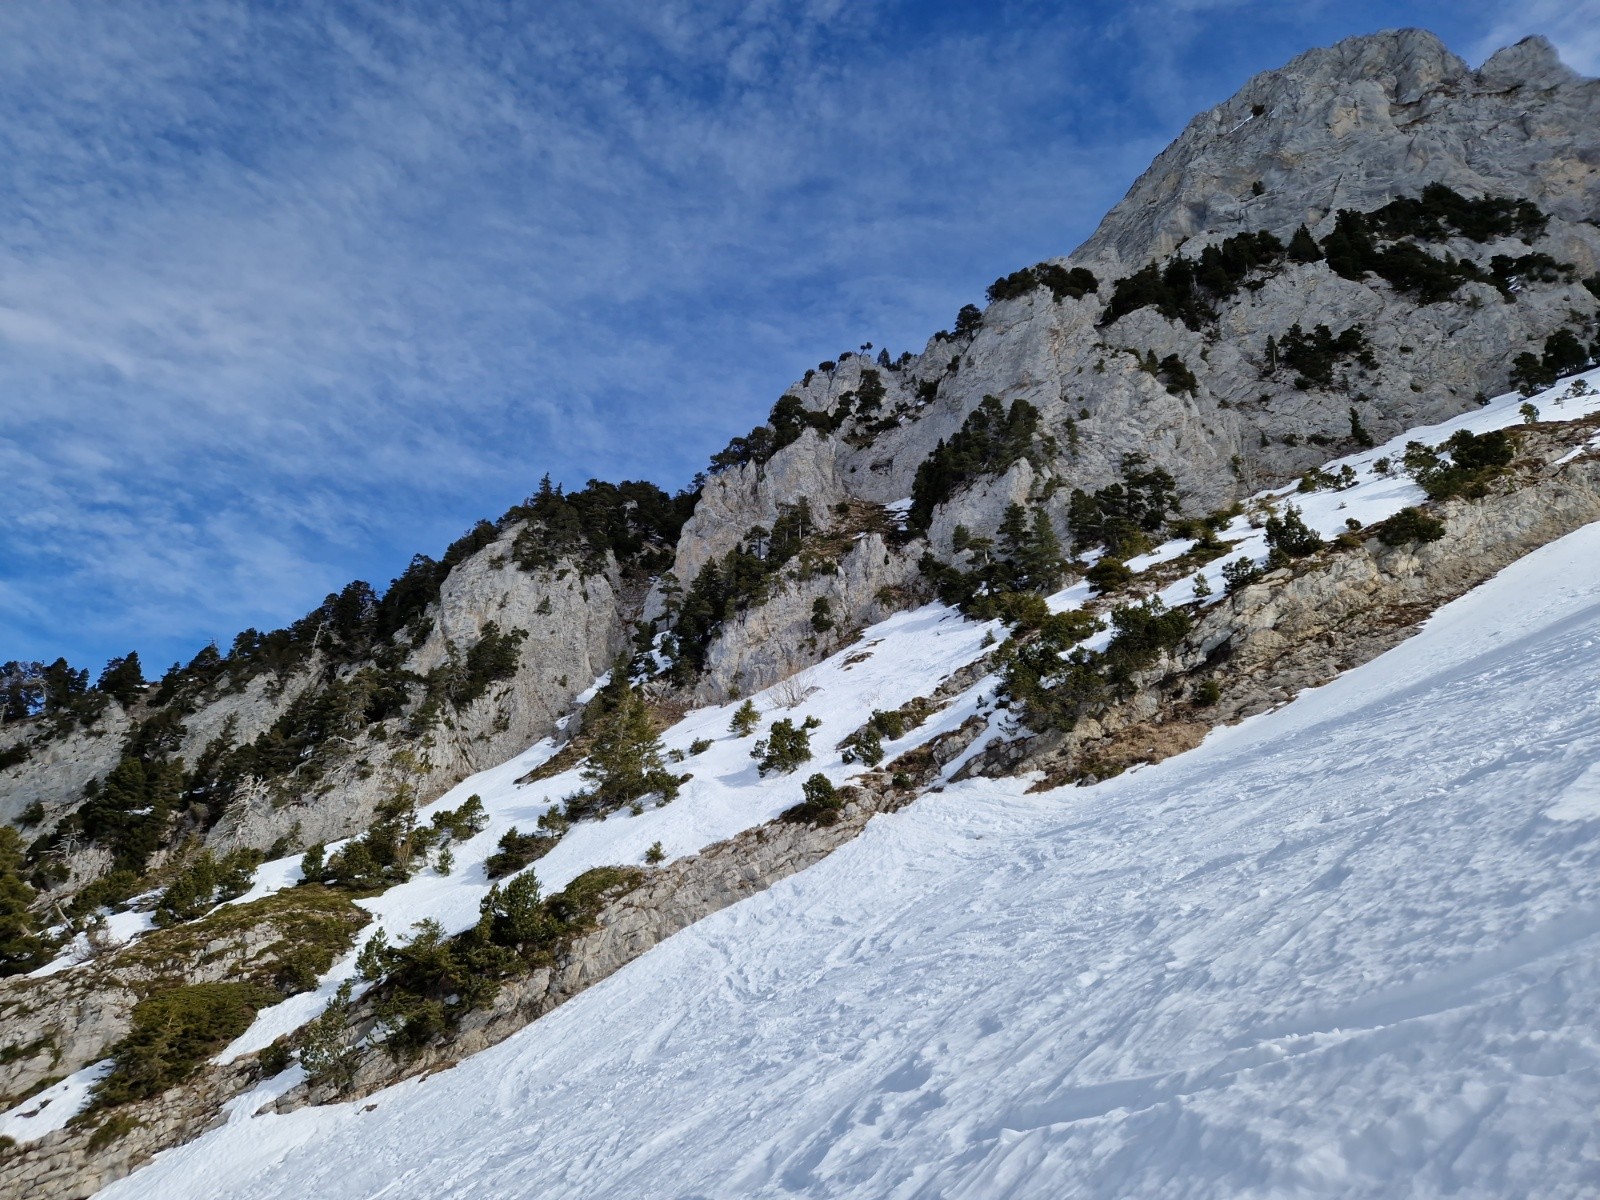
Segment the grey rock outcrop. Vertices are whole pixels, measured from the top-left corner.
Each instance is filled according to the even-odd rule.
[[[889,548],[877,533],[862,534],[838,564],[836,572],[783,581],[771,598],[729,619],[709,648],[705,671],[693,694],[696,702],[719,703],[735,695],[745,695],[778,682],[829,655],[864,626],[881,620],[904,606],[920,578],[915,556]],[[818,630],[811,624],[817,600],[827,600],[832,629]]]
[[[1600,266],[1600,84],[1566,70],[1543,39],[1530,39],[1497,54],[1476,74],[1426,31],[1402,30],[1346,40],[1254,77],[1234,97],[1192,120],[1065,264],[1089,266],[1100,279],[1100,293],[1056,302],[1045,289],[991,304],[973,338],[934,338],[922,354],[886,370],[852,357],[789,388],[812,412],[829,412],[869,368],[880,370],[891,420],[865,436],[858,420],[831,436],[809,432],[764,464],[713,476],[677,555],[680,580],[802,494],[888,503],[909,495],[918,467],[988,394],[1039,408],[1043,436],[1024,498],[1017,477],[982,481],[933,519],[932,547],[945,555],[954,525],[992,533],[1007,503],[1024,499],[1043,505],[1061,530],[1071,488],[1092,490],[1114,480],[1124,453],[1138,451],[1175,475],[1188,510],[1203,510],[1303,471],[1354,444],[1352,414],[1377,439],[1464,411],[1478,394],[1505,391],[1511,359],[1574,322],[1585,339],[1596,336],[1596,297],[1576,281],[1529,284],[1508,298],[1487,284],[1465,284],[1446,302],[1422,304],[1375,278],[1346,280],[1322,262],[1286,264],[1260,277],[1220,307],[1215,326],[1197,332],[1143,307],[1106,326],[1101,323],[1115,280],[1160,257],[1246,231],[1268,230],[1286,241],[1301,224],[1326,237],[1339,207],[1369,210],[1438,181],[1470,197],[1491,194],[1534,200],[1552,219],[1534,249],[1589,276]],[[1363,327],[1378,365],[1369,371],[1347,364],[1330,386],[1296,386],[1296,371],[1269,371],[1265,345],[1296,326]],[[1459,238],[1429,249],[1478,261],[1531,252],[1516,238],[1477,244]],[[1195,389],[1170,388],[1147,369],[1173,354],[1197,377]]]
[[[1286,238],[1302,222],[1316,232],[1337,208],[1370,209],[1436,181],[1466,193],[1526,196],[1565,221],[1589,221],[1600,206],[1600,87],[1565,68],[1546,39],[1533,37],[1498,52],[1476,74],[1427,30],[1405,29],[1352,38],[1301,54],[1283,67],[1258,74],[1227,101],[1195,117],[1073,254],[1074,261],[1131,267],[1172,252],[1189,239],[1215,240],[1243,230],[1267,229]]]

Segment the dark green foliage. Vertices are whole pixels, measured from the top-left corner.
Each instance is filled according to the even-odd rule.
[[[842,761],[849,765],[859,760],[871,768],[877,766],[883,760],[882,732],[870,721],[851,735],[840,745]]]
[[[43,701],[43,665],[38,662],[28,662],[12,660],[0,667],[0,723],[9,723],[27,719],[41,710]]]
[[[407,880],[434,840],[432,828],[419,828],[414,804],[406,791],[379,806],[372,825],[364,835],[350,841],[320,864],[312,851],[308,851],[302,862],[302,883],[323,883],[329,886],[359,893],[378,891]]]
[[[782,819],[792,822],[830,826],[837,822],[844,803],[844,795],[821,773],[809,777],[802,785],[803,802],[782,813]]]
[[[603,572],[609,555],[630,572],[649,574],[664,569],[670,563],[672,547],[693,508],[697,494],[681,493],[674,498],[649,482],[631,481],[615,484],[591,479],[582,490],[568,494],[545,477],[536,494],[506,514],[505,522],[526,521],[512,545],[512,556],[523,569],[552,569],[565,559],[573,560],[586,575]]]
[[[1041,508],[1034,509],[1031,518],[1021,504],[1010,504],[1006,510],[999,532],[1001,558],[996,564],[996,573],[990,582],[996,590],[1010,592],[1049,592],[1058,587],[1066,572],[1066,559],[1047,513]]]
[[[1296,490],[1302,494],[1309,494],[1324,490],[1343,491],[1355,486],[1358,481],[1357,471],[1349,464],[1344,464],[1337,473],[1330,472],[1322,468],[1313,468],[1302,475]]]
[[[770,772],[791,773],[812,757],[808,731],[821,723],[810,717],[802,725],[797,725],[789,718],[777,720],[770,728],[767,738],[756,741],[750,756],[758,761],[758,774],[764,776]]]
[[[558,843],[560,837],[549,834],[522,834],[514,827],[504,834],[498,844],[499,849],[485,860],[485,869],[487,877],[492,880],[511,874],[544,856]]]
[[[862,417],[871,416],[878,412],[887,393],[880,374],[877,370],[865,369],[861,373],[860,381],[857,391],[858,399],[855,411]]]
[[[875,767],[884,757],[883,741],[898,739],[922,724],[932,707],[927,701],[919,698],[898,709],[890,710],[874,710],[866,723],[840,743],[843,761],[850,764],[858,760]]]
[[[351,1006],[352,982],[346,979],[339,987],[326,1009],[316,1018],[307,1024],[299,1036],[299,1062],[312,1085],[332,1084],[337,1088],[346,1087],[352,1080],[361,1055],[358,1046],[350,1040],[347,1031]],[[266,1073],[273,1074],[267,1064],[263,1055],[263,1068]]]
[[[1420,304],[1436,303],[1451,298],[1462,283],[1471,281],[1494,282],[1493,278],[1470,261],[1447,254],[1441,259],[1408,242],[1380,245],[1374,235],[1375,225],[1370,217],[1351,210],[1341,210],[1336,217],[1335,229],[1323,243],[1329,267],[1346,278],[1359,281],[1374,273],[1401,292],[1414,295]]]
[[[131,652],[126,656],[110,660],[96,684],[96,689],[114,699],[125,708],[130,707],[142,696],[145,686],[145,682],[137,652]]]
[[[1028,726],[1040,731],[1051,728],[1071,729],[1084,705],[1102,696],[1107,686],[1099,656],[1076,645],[1105,627],[1100,621],[1080,610],[1048,616],[1031,636],[1011,637],[1001,652],[1002,690],[1012,706],[1019,709]]]
[[[218,860],[208,849],[203,849],[186,863],[162,893],[152,916],[158,927],[198,918],[220,903],[244,894],[250,888],[255,870],[263,860],[260,852],[245,848],[231,851]]]
[[[160,991],[139,1001],[132,1010],[132,1029],[112,1049],[113,1070],[95,1086],[93,1104],[97,1108],[151,1098],[188,1078],[211,1056],[247,1030],[259,1008],[279,1000],[279,993],[254,983],[197,983]]]
[[[1192,700],[1196,707],[1209,707],[1215,704],[1220,699],[1221,691],[1218,682],[1213,678],[1209,678],[1202,681],[1193,691]]]
[[[1404,457],[1405,467],[1431,500],[1437,501],[1455,497],[1477,498],[1485,494],[1489,483],[1509,466],[1515,457],[1516,445],[1514,437],[1502,429],[1479,435],[1460,429],[1441,446],[1445,454],[1416,442],[1408,443]]]
[[[1390,238],[1410,237],[1437,242],[1452,236],[1459,236],[1481,243],[1497,238],[1517,236],[1530,243],[1544,234],[1549,218],[1531,201],[1489,196],[1472,201],[1439,182],[1424,186],[1419,198],[1400,197],[1370,214],[1369,221],[1374,232]]]
[[[1266,542],[1269,549],[1268,566],[1278,566],[1290,560],[1309,556],[1324,546],[1321,536],[1305,525],[1300,509],[1291,504],[1286,506],[1283,513],[1269,516],[1266,522]]]
[[[430,823],[438,841],[465,841],[487,827],[489,819],[480,796],[473,794],[454,810],[442,810],[433,814]]]
[[[538,882],[532,872],[525,872],[503,885],[495,884],[481,902],[478,925],[455,937],[447,937],[436,921],[419,922],[410,941],[395,948],[381,942],[363,950],[363,973],[368,979],[380,976],[378,1013],[387,1034],[385,1044],[398,1055],[419,1049],[454,1026],[463,1013],[488,1004],[504,981],[536,966],[552,964],[561,945],[591,928],[604,905],[639,883],[643,873],[631,868],[599,867],[584,873],[555,895],[541,901]]]
[[[1150,665],[1163,653],[1175,647],[1187,634],[1193,621],[1183,609],[1169,609],[1155,596],[1140,604],[1114,607],[1112,611],[1113,636],[1102,655],[1106,678],[1114,685],[1125,684],[1133,673]]]
[[[976,334],[982,323],[982,312],[974,305],[969,304],[963,306],[958,313],[954,328],[954,337],[959,338],[968,337]]]
[[[1356,408],[1352,406],[1349,410],[1350,428],[1350,437],[1357,445],[1363,448],[1370,448],[1376,444],[1375,440],[1363,424]]]
[[[1309,335],[1296,322],[1276,345],[1277,363],[1296,372],[1295,386],[1302,389],[1313,387],[1326,388],[1333,386],[1335,367],[1344,359],[1353,359],[1367,370],[1376,369],[1378,364],[1372,353],[1362,325],[1357,323],[1335,336],[1326,324],[1317,324]]]
[[[1057,303],[1067,298],[1079,299],[1098,290],[1098,281],[1091,271],[1081,267],[1066,269],[1057,264],[1046,262],[1022,269],[996,280],[987,291],[988,300],[995,302],[1026,295],[1041,287],[1048,288]]]
[[[934,508],[950,498],[961,487],[984,475],[1002,474],[1026,454],[1038,429],[1039,411],[1031,404],[1018,398],[1006,409],[998,398],[986,395],[948,442],[942,441],[918,468],[913,485],[908,525],[915,530],[926,530],[931,522]]]
[[[674,629],[664,648],[672,661],[671,677],[676,684],[686,684],[704,667],[705,655],[719,628],[731,615],[765,599],[773,577],[802,550],[807,538],[819,531],[806,497],[794,505],[780,505],[780,515],[771,532],[760,526],[748,530],[744,540],[720,559],[708,561],[699,571],[680,604]]]
[[[73,669],[64,658],[59,658],[42,669],[40,679],[42,690],[42,706],[45,716],[71,712],[88,690],[88,669]]]
[[[1146,457],[1138,452],[1124,455],[1121,466],[1122,482],[1108,485],[1091,494],[1075,488],[1069,503],[1069,521],[1075,546],[1083,548],[1098,544],[1106,547],[1107,553],[1115,557],[1125,557],[1148,548],[1150,535],[1162,527],[1168,513],[1177,511],[1176,483],[1172,476],[1163,469],[1148,467]]]
[[[1600,300],[1600,273],[1586,277],[1583,281],[1584,287],[1598,300]]]
[[[101,784],[93,781],[85,788],[85,800],[73,818],[85,836],[112,851],[116,867],[141,872],[150,854],[159,847],[181,793],[184,775],[182,762],[124,756]]]
[[[1466,259],[1434,256],[1412,243],[1394,240],[1407,237],[1437,242],[1455,234],[1479,242],[1515,234],[1530,242],[1542,234],[1548,218],[1529,202],[1492,197],[1470,201],[1440,184],[1426,186],[1420,199],[1400,198],[1369,214],[1340,209],[1333,231],[1322,245],[1331,269],[1355,281],[1375,273],[1398,290],[1415,295],[1420,303],[1434,303],[1450,298],[1462,283],[1472,281],[1491,283],[1510,296],[1517,276],[1530,277],[1561,268],[1540,256],[1496,257],[1492,274]]]
[[[834,621],[832,615],[831,601],[826,597],[817,597],[813,603],[810,624],[814,632],[820,634],[825,633],[834,628]]]
[[[1262,573],[1259,567],[1248,557],[1241,557],[1223,565],[1222,572],[1226,592],[1231,594],[1259,579]]]
[[[752,700],[745,699],[735,711],[730,720],[730,731],[740,738],[752,734],[759,726],[760,716]]]
[[[1560,329],[1547,337],[1542,355],[1537,356],[1530,352],[1522,352],[1513,361],[1511,382],[1525,397],[1554,386],[1562,375],[1580,370],[1591,363],[1593,355],[1569,329]]]
[[[1299,263],[1308,263],[1322,260],[1324,256],[1321,248],[1302,223],[1292,237],[1287,250],[1287,255],[1290,260]]]
[[[1134,580],[1134,572],[1122,560],[1108,553],[1102,556],[1085,573],[1085,579],[1097,593],[1103,595],[1125,587]]]
[[[1576,276],[1576,269],[1573,265],[1559,262],[1551,256],[1541,251],[1518,256],[1496,255],[1490,259],[1490,270],[1503,294],[1510,298],[1527,282],[1552,283],[1573,282]]]
[[[452,671],[445,689],[451,702],[458,709],[466,707],[486,693],[493,682],[514,677],[520,661],[521,643],[529,636],[525,630],[518,629],[502,632],[494,621],[487,621],[479,638],[469,649],[460,667]]]
[[[643,874],[631,868],[601,867],[582,874],[557,895],[541,901],[535,874],[527,871],[503,885],[496,883],[481,902],[479,923],[458,936],[448,938],[436,921],[419,921],[409,942],[393,948],[376,939],[363,949],[360,967],[365,978],[380,978],[378,1011],[390,1050],[399,1055],[419,1049],[452,1028],[465,1012],[485,1006],[494,998],[503,980],[523,973],[531,967],[552,964],[559,947],[592,927],[599,912],[610,901],[639,883]]]
[[[448,937],[439,923],[430,919],[415,923],[411,940],[395,948],[382,945],[374,956],[384,976],[378,1014],[386,1033],[384,1044],[397,1054],[418,1050],[448,1030],[462,1012],[488,1004],[498,991],[501,981],[517,970],[516,955],[481,936]],[[483,900],[485,906],[504,902],[497,884]]]
[[[1273,234],[1263,232],[1237,234],[1218,244],[1205,247],[1196,261],[1179,254],[1162,266],[1154,263],[1117,282],[1101,322],[1106,325],[1142,307],[1154,307],[1163,315],[1197,330],[1215,317],[1215,303],[1234,295],[1250,272],[1271,268],[1281,262],[1285,252],[1282,244]]]
[[[1174,395],[1188,394],[1192,396],[1198,393],[1198,379],[1177,354],[1170,354],[1159,362],[1156,373],[1168,392]]]
[[[603,694],[608,706],[598,714],[593,741],[581,776],[592,785],[588,791],[567,800],[567,815],[572,818],[604,814],[655,793],[665,803],[677,797],[679,779],[667,770],[662,755],[662,745],[643,697],[628,683],[626,676],[614,670],[612,682]],[[590,721],[586,713],[586,733]]]
[[[919,568],[933,583],[941,599],[978,619],[1002,618],[1010,621],[1010,609],[1036,592],[1054,590],[1065,575],[1066,561],[1048,515],[1041,509],[1034,509],[1031,518],[1021,505],[1009,505],[1002,522],[998,553],[992,539],[973,537],[964,526],[957,526],[952,539],[953,550],[966,556],[971,569],[939,562],[930,552],[923,556]]]
[[[1445,522],[1428,515],[1417,507],[1405,507],[1378,527],[1378,538],[1386,545],[1395,546],[1407,544],[1440,540],[1445,534]]]
[[[31,908],[35,898],[35,891],[23,878],[26,862],[20,835],[16,829],[8,825],[0,825],[0,978],[31,971],[48,960],[50,947],[39,931],[39,927]]]

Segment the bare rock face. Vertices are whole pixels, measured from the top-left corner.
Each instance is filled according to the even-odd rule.
[[[1403,29],[1345,41],[1256,76],[1229,100],[1192,120],[1064,265],[1089,267],[1100,281],[1099,293],[1057,300],[1044,288],[990,305],[974,335],[935,337],[921,355],[885,368],[851,357],[789,388],[812,413],[832,413],[872,368],[881,374],[890,421],[846,423],[835,435],[808,432],[765,464],[714,476],[677,552],[680,580],[801,495],[889,503],[910,495],[918,468],[941,441],[952,439],[985,395],[1033,404],[1042,419],[1028,474],[981,479],[935,514],[929,534],[934,552],[947,556],[954,526],[992,533],[1009,502],[1040,504],[1062,530],[1072,488],[1094,489],[1115,480],[1125,454],[1139,452],[1175,476],[1187,511],[1203,511],[1264,485],[1283,481],[1357,445],[1357,428],[1377,439],[1466,410],[1478,396],[1506,390],[1511,359],[1568,326],[1588,342],[1598,334],[1596,297],[1578,281],[1600,270],[1600,83],[1573,75],[1544,40],[1534,37],[1498,53],[1476,73],[1427,32]],[[1494,255],[1544,254],[1573,268],[1573,279],[1524,285],[1507,296],[1488,284],[1465,283],[1446,301],[1423,304],[1374,277],[1350,281],[1320,262],[1285,263],[1252,279],[1199,331],[1144,307],[1105,324],[1113,284],[1149,262],[1242,232],[1269,231],[1286,242],[1302,223],[1319,239],[1331,232],[1337,209],[1371,210],[1440,182],[1471,198],[1492,195],[1531,200],[1551,217],[1545,234],[1531,246],[1514,237],[1477,244],[1458,237],[1427,249],[1487,265]],[[1266,345],[1322,324],[1335,335],[1360,325],[1377,365],[1341,367],[1338,378],[1321,384],[1271,364]],[[1153,368],[1171,357],[1195,377],[1192,387]]]
[[[808,428],[799,439],[765,465],[747,464],[713,478],[708,484],[679,542],[673,572],[686,586],[707,562],[730,551],[752,526],[760,525],[770,529],[780,516],[779,504],[792,504],[803,496],[817,512],[852,494],[838,476],[835,445]]]
[[[46,825],[80,797],[89,780],[101,778],[116,765],[130,721],[119,705],[111,703],[94,727],[33,745],[26,760],[0,774],[0,820],[14,822],[35,802],[43,806]],[[34,739],[36,733],[31,722],[0,731],[0,752]]]
[[[716,703],[770,686],[833,653],[864,626],[883,619],[904,606],[903,593],[918,580],[916,556],[890,549],[878,534],[866,534],[854,543],[833,574],[820,574],[801,581],[785,581],[770,599],[732,618],[709,648],[705,672],[693,695],[697,702]],[[813,623],[818,600],[826,600],[830,628],[818,629]]]
[[[518,568],[510,559],[510,545],[518,529],[513,526],[498,540],[457,565],[443,584],[429,635],[406,660],[407,669],[421,676],[452,663],[460,664],[492,624],[501,635],[523,634],[515,674],[492,683],[483,695],[462,706],[443,703],[437,722],[419,743],[392,738],[401,720],[377,726],[381,739],[370,734],[311,788],[300,790],[289,803],[264,789],[232,807],[211,838],[221,847],[268,847],[280,837],[302,846],[346,836],[368,826],[377,807],[407,783],[428,800],[466,776],[510,758],[554,730],[557,718],[569,709],[575,696],[607,669],[626,643],[620,578],[613,564],[604,574],[584,575],[571,563],[530,572]]]
[[[1600,86],[1569,71],[1544,38],[1530,38],[1497,53],[1476,74],[1428,31],[1406,29],[1347,39],[1331,47],[1307,51],[1282,68],[1257,74],[1231,99],[1194,118],[1072,256],[1075,261],[1132,266],[1172,252],[1191,237],[1212,241],[1243,230],[1266,229],[1285,237],[1303,222],[1315,233],[1337,208],[1368,209],[1437,181],[1470,195],[1493,193],[1526,197],[1565,220],[1587,220],[1600,204],[1600,122]]]

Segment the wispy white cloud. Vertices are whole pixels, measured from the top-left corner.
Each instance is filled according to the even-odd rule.
[[[1578,73],[1592,77],[1600,74],[1600,0],[1519,0],[1515,3],[1496,4],[1489,29],[1478,41],[1471,58],[1476,65],[1499,49],[1534,34],[1543,34],[1556,47],[1563,61]]]

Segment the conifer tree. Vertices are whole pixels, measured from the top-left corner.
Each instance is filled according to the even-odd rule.
[[[760,723],[760,716],[752,700],[746,699],[734,713],[730,722],[730,731],[741,737],[748,736],[756,730]]]
[[[35,899],[34,890],[22,878],[25,862],[20,834],[13,826],[0,826],[0,977],[23,973],[42,965],[48,956],[48,945],[38,933],[35,917],[30,907]]]
[[[1322,251],[1303,223],[1292,237],[1288,247],[1288,255],[1291,260],[1300,263],[1308,263],[1321,260],[1324,256]]]
[[[659,793],[664,801],[675,798],[679,781],[664,767],[662,742],[657,734],[645,701],[623,676],[619,685],[613,681],[610,709],[602,717],[582,775],[592,786],[589,792],[578,799],[577,809],[607,812],[653,793]]]

